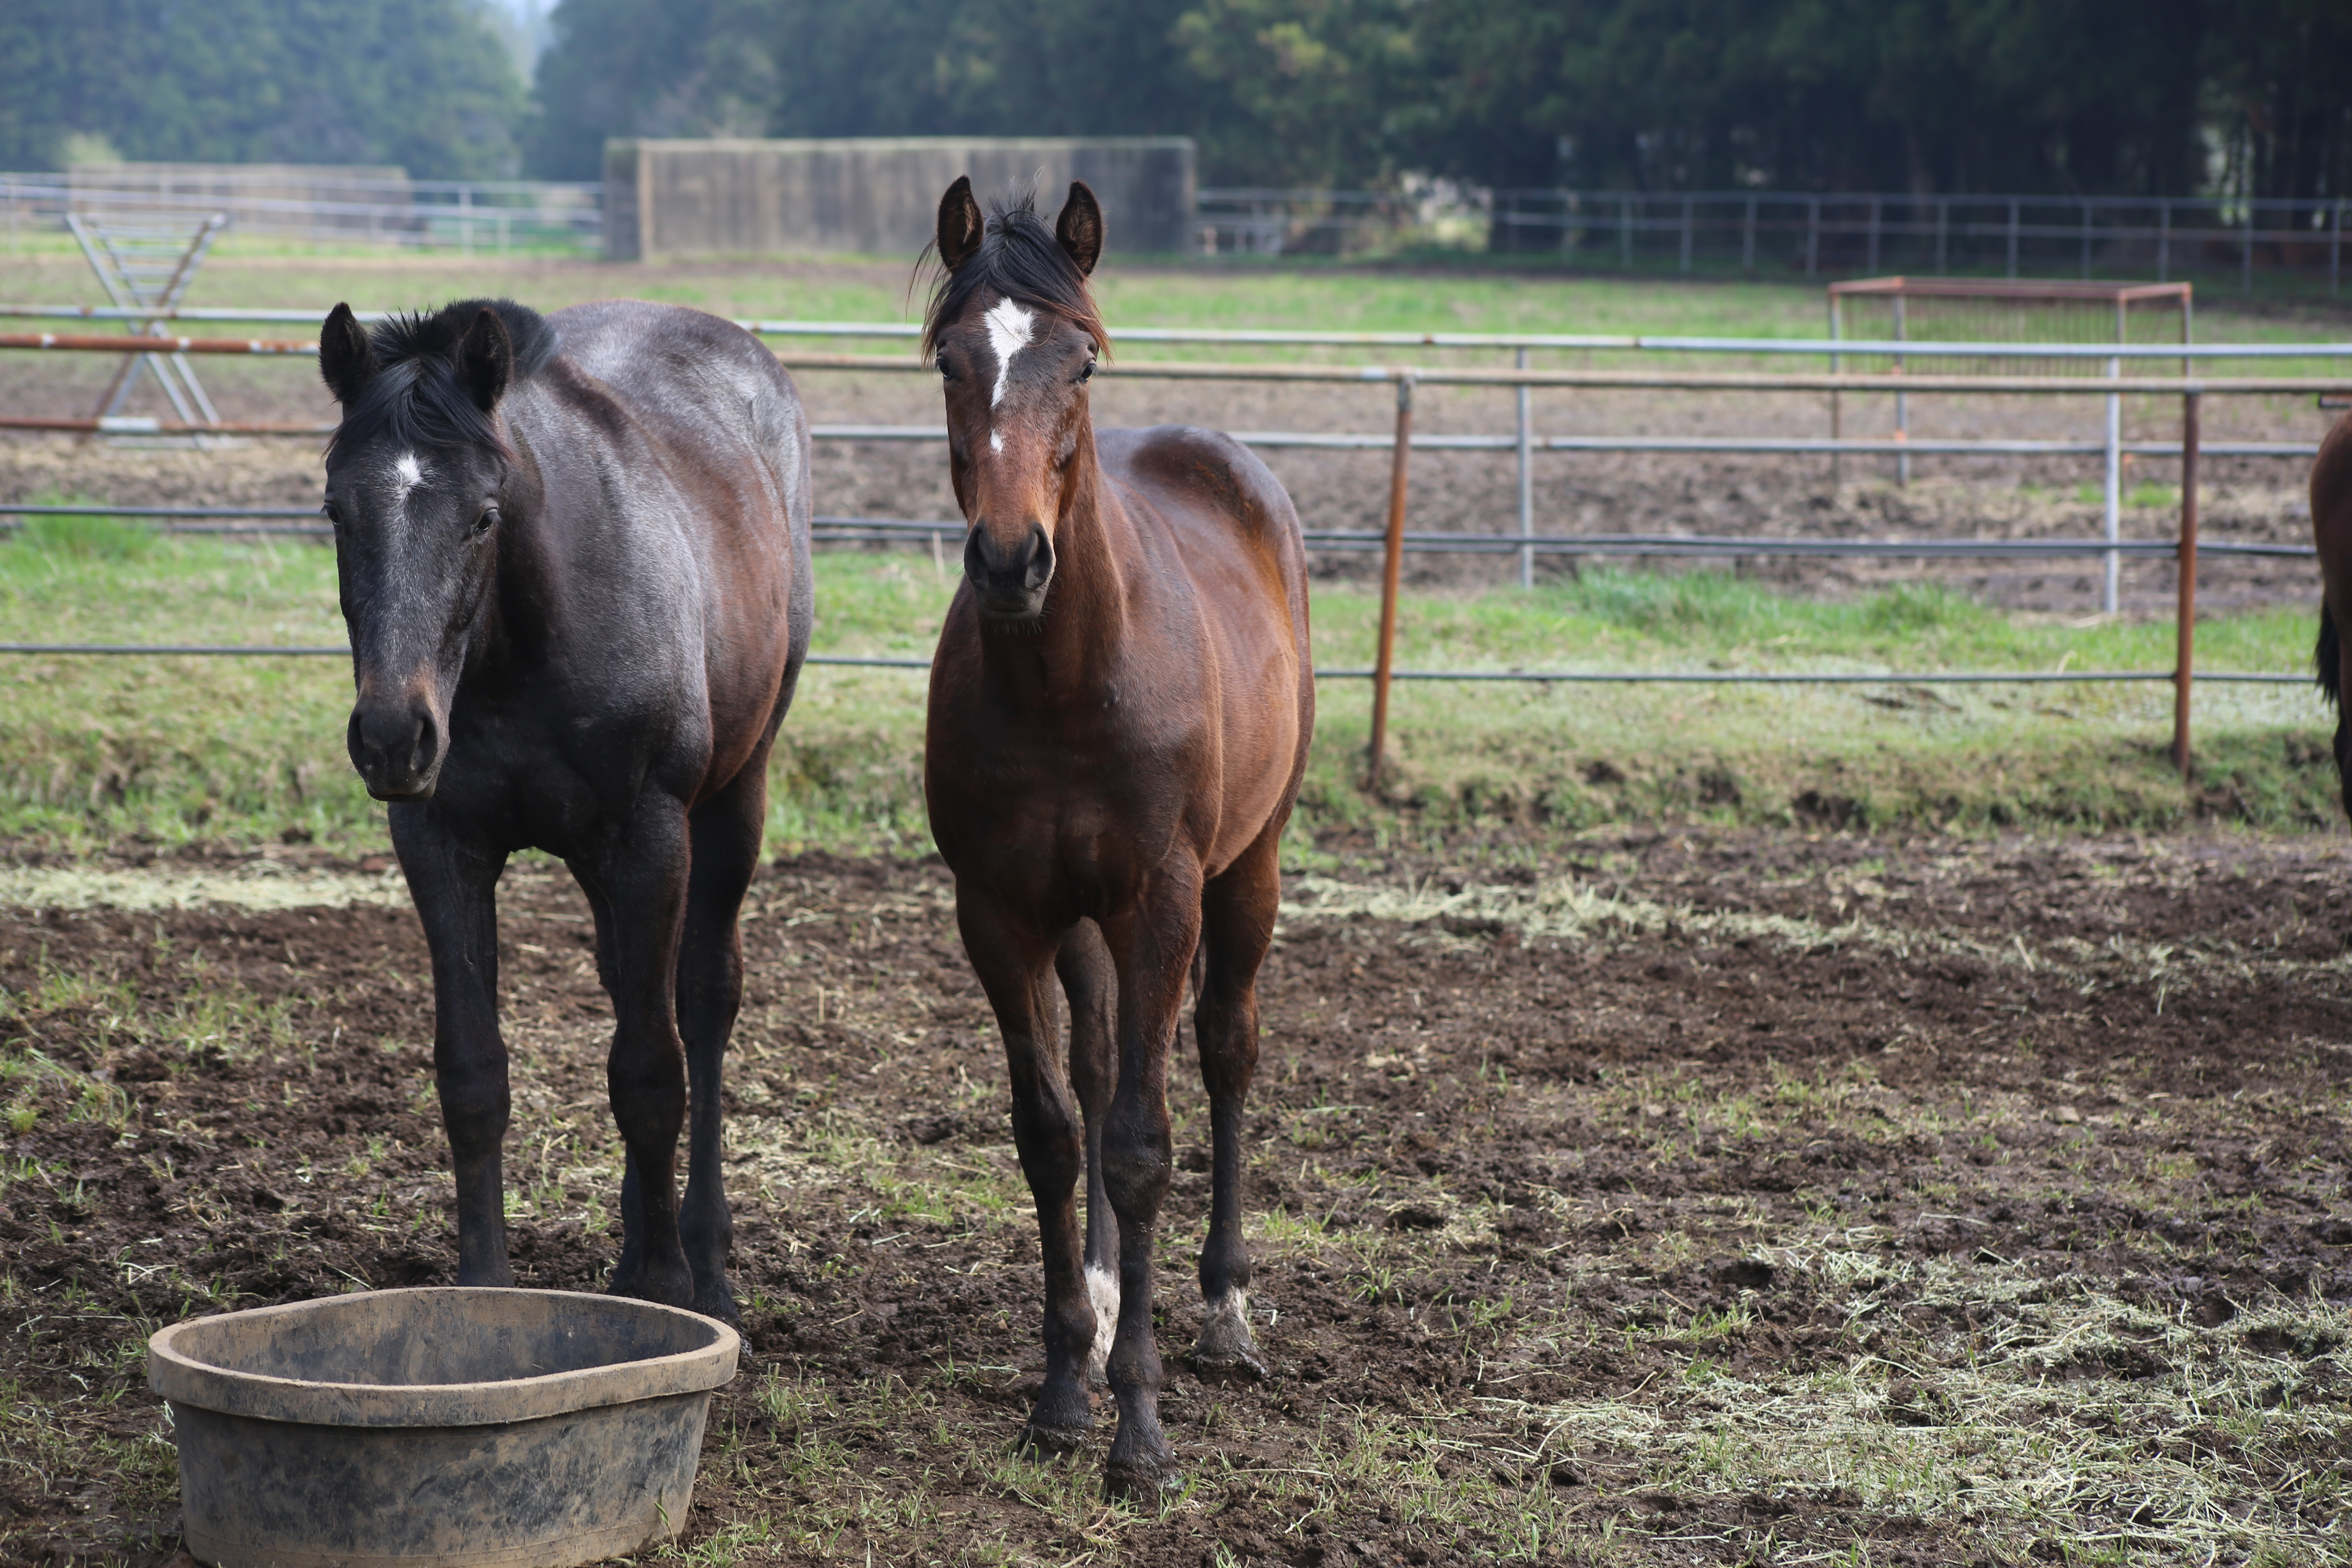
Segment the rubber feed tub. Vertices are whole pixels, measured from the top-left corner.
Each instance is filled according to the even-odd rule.
[[[691,1312],[608,1296],[516,1289],[426,1289],[368,1292],[181,1322],[152,1336],[149,1349],[149,1383],[171,1405],[180,1460],[186,1547],[195,1558],[227,1568],[368,1568],[421,1564],[559,1568],[631,1552],[684,1523],[711,1391],[733,1376],[740,1340],[730,1327]]]

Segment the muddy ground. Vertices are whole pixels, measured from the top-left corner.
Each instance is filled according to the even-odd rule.
[[[1295,872],[1263,992],[1267,1036],[1252,1109],[1248,1185],[1256,1331],[1276,1371],[1262,1386],[1202,1385],[1182,1362],[1200,1313],[1191,1270],[1209,1197],[1196,1075],[1174,1073],[1179,1148],[1160,1281],[1169,1428],[1192,1484],[1159,1510],[1105,1506],[1095,1494],[1102,1448],[1054,1467],[1007,1451],[1040,1373],[1038,1247],[1010,1146],[1000,1056],[935,864],[796,858],[763,870],[747,931],[751,990],[729,1081],[730,1165],[748,1354],[716,1405],[683,1552],[697,1561],[1462,1563],[1486,1562],[2340,1562],[2352,1445],[2352,1209],[2345,1190],[2352,1065],[2352,868],[2339,838],[2031,841],[1633,835],[1405,851],[1332,838]],[[144,1333],[184,1314],[453,1278],[446,1163],[430,1084],[426,958],[395,878],[286,852],[244,860],[16,868],[0,879],[1,1203],[0,1561],[167,1561],[176,1554],[173,1458],[140,1363]],[[544,865],[518,865],[504,885],[503,986],[519,1084],[510,1146],[514,1256],[525,1284],[593,1289],[614,1253],[617,1166],[600,1070],[608,1023],[580,897]]]

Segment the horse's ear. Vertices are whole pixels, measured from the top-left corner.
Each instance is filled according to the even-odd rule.
[[[980,248],[984,224],[980,205],[974,196],[969,176],[959,176],[944,193],[939,208],[936,238],[937,250],[942,265],[951,273],[957,270]]]
[[[504,323],[495,311],[486,307],[480,310],[458,347],[457,379],[478,407],[487,414],[492,411],[510,383],[514,356],[510,337]]]
[[[319,356],[321,377],[338,402],[347,408],[355,401],[376,369],[368,335],[347,303],[340,303],[330,312],[320,330]]]
[[[1056,223],[1056,238],[1082,274],[1090,276],[1098,259],[1104,244],[1104,219],[1095,195],[1083,181],[1074,181]]]

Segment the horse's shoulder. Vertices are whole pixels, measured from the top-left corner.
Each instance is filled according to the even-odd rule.
[[[1097,447],[1106,467],[1123,479],[1169,498],[1212,503],[1256,532],[1296,532],[1296,510],[1286,489],[1255,452],[1225,432],[1193,426],[1171,425],[1098,433]]]

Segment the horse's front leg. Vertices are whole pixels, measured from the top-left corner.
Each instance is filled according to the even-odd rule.
[[[1100,931],[1091,920],[1081,920],[1063,938],[1055,962],[1070,1010],[1068,1071],[1085,1121],[1087,1183],[1085,1279],[1097,1329],[1086,1369],[1089,1387],[1107,1386],[1107,1363],[1120,1305],[1118,1275],[1118,1226],[1103,1186],[1102,1137],[1114,1083],[1117,1024],[1117,973]]]
[[[688,1107],[684,1057],[676,1015],[676,974],[691,859],[687,818],[681,803],[648,789],[623,834],[593,867],[574,868],[597,884],[596,906],[616,1025],[607,1064],[608,1093],[628,1162],[623,1194],[624,1247],[610,1291],[688,1309],[695,1305],[695,1281],[682,1246],[676,1174],[677,1148]]]
[[[969,957],[998,1018],[1007,1056],[1014,1144],[1037,1211],[1046,1296],[1042,1335],[1047,1358],[1045,1380],[1021,1438],[1024,1448],[1045,1453],[1068,1452],[1082,1445],[1094,1422],[1083,1374],[1097,1327],[1081,1272],[1074,1194],[1083,1158],[1079,1120],[1055,1046],[1054,1010],[1045,984],[1059,934],[1044,932],[988,893],[959,879],[957,919]]]
[[[1118,973],[1118,1073],[1101,1143],[1105,1190],[1118,1219],[1120,1292],[1117,1331],[1108,1365],[1108,1381],[1118,1405],[1120,1424],[1106,1464],[1106,1487],[1115,1496],[1149,1497],[1176,1483],[1172,1458],[1156,1411],[1163,1374],[1152,1333],[1153,1273],[1157,1218],[1171,1180],[1171,1139],[1166,1100],[1167,1065],[1186,978],[1201,929],[1202,887],[1197,869],[1171,861],[1157,869],[1136,903],[1101,922]]]
[[[425,804],[392,805],[388,814],[393,840],[428,942],[435,985],[435,1068],[443,1118],[452,1153],[461,1286],[509,1286],[513,1282],[507,1247],[502,1186],[502,1142],[510,1112],[508,1056],[499,1026],[496,884],[506,858],[504,852],[466,843]]]

